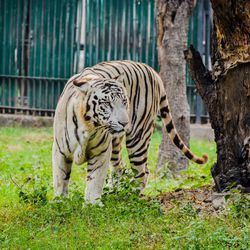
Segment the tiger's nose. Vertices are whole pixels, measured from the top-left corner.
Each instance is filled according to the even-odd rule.
[[[121,121],[117,122],[124,127],[126,127],[128,125],[128,121],[124,121],[120,122]]]

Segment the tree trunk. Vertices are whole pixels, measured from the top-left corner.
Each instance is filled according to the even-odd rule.
[[[211,0],[214,13],[213,52],[213,69],[211,73],[205,68],[198,52],[191,46],[188,50],[184,52],[186,60],[189,66],[190,74],[195,82],[198,90],[206,105],[210,116],[211,125],[215,133],[215,141],[217,145],[217,162],[213,165],[212,174],[216,185],[217,191],[223,191],[237,186],[244,191],[250,192],[250,15],[250,1],[222,0]]]
[[[156,0],[157,12],[157,30],[158,34],[157,39],[158,55],[160,66],[160,74],[164,83],[174,122],[180,135],[184,142],[188,145],[189,141],[190,127],[190,113],[186,95],[185,72],[185,68],[184,57],[182,51],[187,47],[187,38],[189,17],[194,6],[194,1],[190,0]],[[159,150],[159,154],[157,164],[157,170],[160,170],[163,166],[167,166],[170,170],[174,171],[182,169],[186,167],[188,162],[184,155],[171,142],[166,134],[165,128],[163,128],[163,138]]]

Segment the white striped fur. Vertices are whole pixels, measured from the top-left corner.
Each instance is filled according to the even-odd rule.
[[[193,154],[183,142],[175,129],[169,109],[168,103],[162,81],[158,74],[150,67],[144,64],[130,61],[115,61],[100,63],[90,68],[86,68],[80,73],[72,77],[66,85],[58,103],[55,115],[54,126],[53,161],[53,175],[55,195],[67,195],[72,162],[80,164],[88,161],[88,168],[87,185],[84,198],[88,202],[93,203],[101,197],[103,187],[110,161],[115,171],[119,171],[121,167],[121,154],[120,156],[122,138],[126,136],[126,145],[131,165],[136,172],[135,178],[141,178],[142,190],[147,182],[148,175],[147,156],[150,139],[153,132],[154,124],[157,113],[159,111],[170,138],[181,151],[191,160],[199,164],[207,162],[207,154],[201,158]]]

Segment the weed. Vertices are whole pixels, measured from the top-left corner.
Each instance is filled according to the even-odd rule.
[[[250,220],[250,196],[246,194],[243,194],[236,192],[232,194],[227,196],[226,198],[228,202],[228,208],[233,216],[237,218],[240,218],[244,217],[246,219]]]

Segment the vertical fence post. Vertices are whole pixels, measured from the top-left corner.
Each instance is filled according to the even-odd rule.
[[[204,11],[203,0],[198,0],[197,4],[198,10],[198,15],[197,22],[198,20],[197,27],[197,49],[202,56],[202,58],[204,53],[203,36],[203,13]],[[196,101],[196,123],[200,124],[201,122],[202,111],[203,107],[202,108],[203,104],[201,97],[197,92]]]

